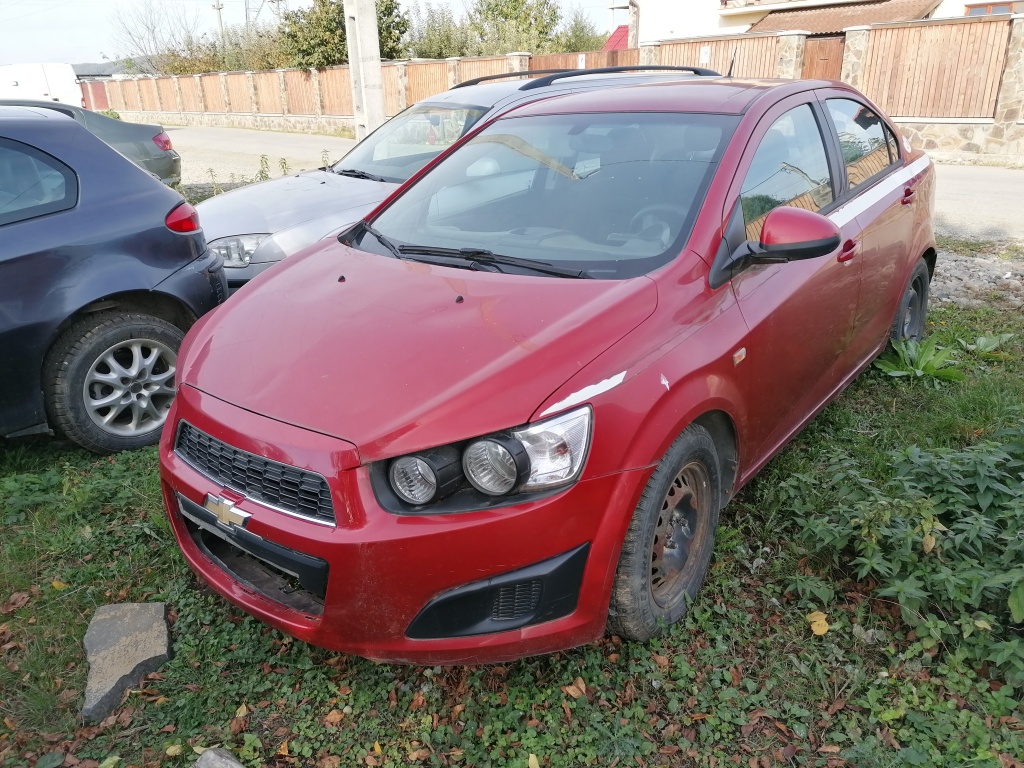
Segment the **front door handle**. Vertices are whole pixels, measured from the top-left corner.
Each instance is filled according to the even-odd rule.
[[[909,205],[913,203],[916,194],[914,189],[908,186],[909,187],[905,187],[903,196],[901,202],[902,205]]]
[[[857,243],[852,240],[847,240],[843,245],[837,257],[837,261],[841,263],[846,262],[852,259],[856,256],[857,248]]]

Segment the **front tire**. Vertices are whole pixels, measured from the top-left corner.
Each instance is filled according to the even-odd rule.
[[[722,499],[720,466],[714,441],[706,430],[698,425],[689,425],[674,442],[649,480],[637,506],[625,538],[613,585],[607,626],[610,632],[628,639],[644,641],[664,633],[669,626],[682,618],[703,582],[709,566]]]
[[[919,259],[912,273],[906,289],[901,299],[898,311],[890,331],[890,341],[921,341],[925,334],[925,323],[928,309],[930,274],[927,264],[923,259]]]
[[[106,454],[143,447],[157,442],[174,396],[177,352],[184,335],[182,330],[161,319],[140,313],[102,312],[87,317],[65,331],[51,349],[44,365],[44,388],[48,416],[52,424],[67,437],[88,450]]]

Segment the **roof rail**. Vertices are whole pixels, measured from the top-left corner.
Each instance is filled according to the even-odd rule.
[[[622,66],[586,69],[572,70],[565,72],[548,75],[544,77],[530,80],[523,84],[519,90],[529,90],[547,86],[559,79],[584,75],[642,71],[664,71],[687,72],[698,76],[721,77],[720,73],[709,69],[698,67],[659,65],[641,65],[639,66]]]
[[[546,69],[542,70],[522,71],[483,76],[458,83],[451,89],[455,89],[475,85],[487,81],[516,77],[544,74],[564,73],[575,71],[567,69]]]

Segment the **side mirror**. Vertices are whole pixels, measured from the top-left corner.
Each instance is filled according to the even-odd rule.
[[[749,263],[779,263],[816,258],[833,252],[840,246],[841,236],[838,227],[827,218],[815,212],[786,206],[772,209],[765,218],[759,243],[745,242],[738,251],[746,251],[742,255]]]

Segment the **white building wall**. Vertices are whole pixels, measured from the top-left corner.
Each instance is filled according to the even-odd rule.
[[[748,14],[720,15],[721,0],[638,0],[640,10],[639,33],[639,43],[643,44],[678,38],[741,33],[766,15],[766,10],[755,10]],[[964,17],[966,3],[961,0],[943,0],[931,16],[935,18]],[[857,0],[820,0],[822,6],[834,2],[848,3]],[[762,3],[774,7],[785,7],[785,4]],[[799,6],[814,4],[800,1]]]

